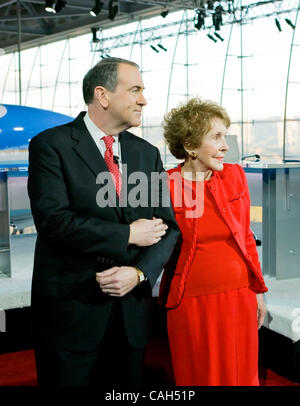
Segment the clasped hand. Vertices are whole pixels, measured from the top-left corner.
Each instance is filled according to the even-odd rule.
[[[127,266],[123,266],[119,267],[113,267],[98,273],[96,273],[96,279],[103,293],[116,297],[122,297],[132,290],[136,286],[138,282],[137,273],[135,268]]]
[[[135,268],[128,266],[115,267],[117,266],[111,268],[98,273],[96,273],[96,279],[103,293],[116,297],[123,297],[134,288],[138,285],[138,279],[137,272]],[[153,217],[153,219],[139,219],[130,224],[130,232],[128,244],[133,244],[141,247],[145,247],[153,245],[159,242],[166,233],[168,226],[160,219]]]
[[[142,247],[146,247],[158,243],[165,234],[168,227],[163,221],[162,219],[158,219],[154,217],[151,219],[139,219],[130,224],[129,244],[133,244]]]

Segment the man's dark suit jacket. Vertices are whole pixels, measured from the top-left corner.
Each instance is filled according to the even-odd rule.
[[[121,300],[125,326],[129,342],[133,348],[142,348],[148,341],[148,309],[152,289],[164,265],[169,258],[179,235],[179,230],[171,207],[141,207],[98,207],[96,200],[96,195],[102,185],[96,183],[97,174],[108,170],[103,158],[87,129],[83,121],[84,111],[72,123],[46,130],[32,139],[29,148],[29,166],[28,189],[34,220],[38,234],[35,252],[32,288],[32,307],[34,336],[38,343],[54,348],[78,351],[94,351],[100,343],[107,326],[113,302]],[[163,172],[163,167],[158,149],[142,139],[126,131],[119,135],[123,165],[127,164],[128,176],[135,171],[143,171],[151,180],[151,172]],[[138,266],[147,275],[148,280],[135,288],[122,298],[114,298],[102,293],[96,279],[96,272],[116,266],[131,266]],[[150,247],[141,248],[134,245],[128,245],[130,223],[140,218],[152,219],[152,217],[162,218],[169,228],[160,242]],[[128,185],[129,192],[136,185]]]

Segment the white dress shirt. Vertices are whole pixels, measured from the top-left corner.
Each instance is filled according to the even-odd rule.
[[[104,159],[106,148],[104,141],[102,137],[107,135],[102,130],[98,128],[94,122],[91,119],[87,112],[84,117],[83,119],[87,128],[95,143],[103,157]],[[121,150],[120,144],[118,136],[114,136],[115,140],[115,141],[112,146],[113,150],[113,155],[118,157],[118,164],[120,172],[122,171]]]

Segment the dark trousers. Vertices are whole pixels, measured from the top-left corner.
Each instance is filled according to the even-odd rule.
[[[121,384],[133,386],[140,386],[143,382],[143,374],[144,348],[138,349],[134,349],[129,346],[124,327],[124,323],[120,304],[117,300],[114,304],[106,333],[97,351],[93,352],[86,352],[59,350],[39,346],[35,348],[36,363],[38,380],[40,386],[49,386],[53,387],[64,386],[83,386],[92,385],[100,388],[104,385],[110,385]]]

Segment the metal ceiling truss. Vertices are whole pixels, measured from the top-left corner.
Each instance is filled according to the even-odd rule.
[[[148,28],[143,28],[139,25],[137,30],[109,37],[104,37],[101,27],[99,27],[100,33],[96,41],[91,40],[91,51],[98,52],[104,56],[110,53],[112,49],[129,46],[147,44],[151,45],[166,38],[182,35],[191,35],[196,33],[195,24],[197,20],[197,8],[193,17],[188,17],[185,13],[182,19],[172,22]],[[291,0],[283,2],[282,0],[262,1],[245,6],[239,0],[234,2],[235,6],[232,13],[224,14],[222,26],[230,25],[235,23],[242,24],[247,24],[252,22],[257,19],[269,17],[278,18],[282,15],[298,11],[299,0]],[[210,14],[206,13],[208,18],[205,24],[201,29],[209,32],[215,28]]]
[[[168,12],[179,10],[195,10],[195,15],[205,12],[208,20],[215,12],[217,7],[220,6],[224,25],[242,21],[246,23],[258,18],[269,16],[270,17],[297,10],[298,6],[298,0],[269,0],[254,2],[239,0],[165,0],[161,1],[151,0],[118,0],[118,13],[114,19],[109,18],[109,0],[100,0],[102,8],[98,15],[92,17],[89,12],[95,5],[95,0],[66,0],[65,5],[61,11],[54,14],[45,11],[45,0],[0,0],[0,46],[7,54],[22,49],[26,49],[56,41],[73,37],[90,32],[92,27],[96,27],[102,31],[112,27],[156,16],[165,11],[166,22]],[[154,31],[160,30],[161,34],[159,38],[178,34],[177,28],[178,23],[165,24],[148,31],[142,30],[144,41],[149,42],[157,37]],[[130,33],[126,33],[124,38],[120,38],[118,44],[122,46],[130,45],[133,37]],[[110,38],[103,38],[105,51],[110,49]],[[192,18],[188,22],[189,30],[194,31],[194,22]],[[174,28],[174,34],[168,34],[166,30]],[[101,51],[98,43],[97,50]],[[213,25],[208,23],[208,28]]]
[[[103,6],[99,14],[95,17],[90,15],[90,11],[95,5],[95,0],[67,0],[64,8],[55,14],[51,13],[45,11],[45,1],[41,0],[0,0],[0,48],[4,48],[6,53],[13,52],[17,50],[19,18],[21,21],[22,49],[25,49],[63,39],[72,37],[89,32],[91,27],[96,24],[100,24],[104,28],[110,28],[114,26],[121,25],[139,18],[147,18],[160,13],[166,4],[172,5],[172,10],[180,8],[178,0],[161,1],[131,0],[118,0],[118,12],[116,16],[113,20],[109,19],[109,0],[102,0]],[[20,11],[20,18],[18,15],[18,7]]]

